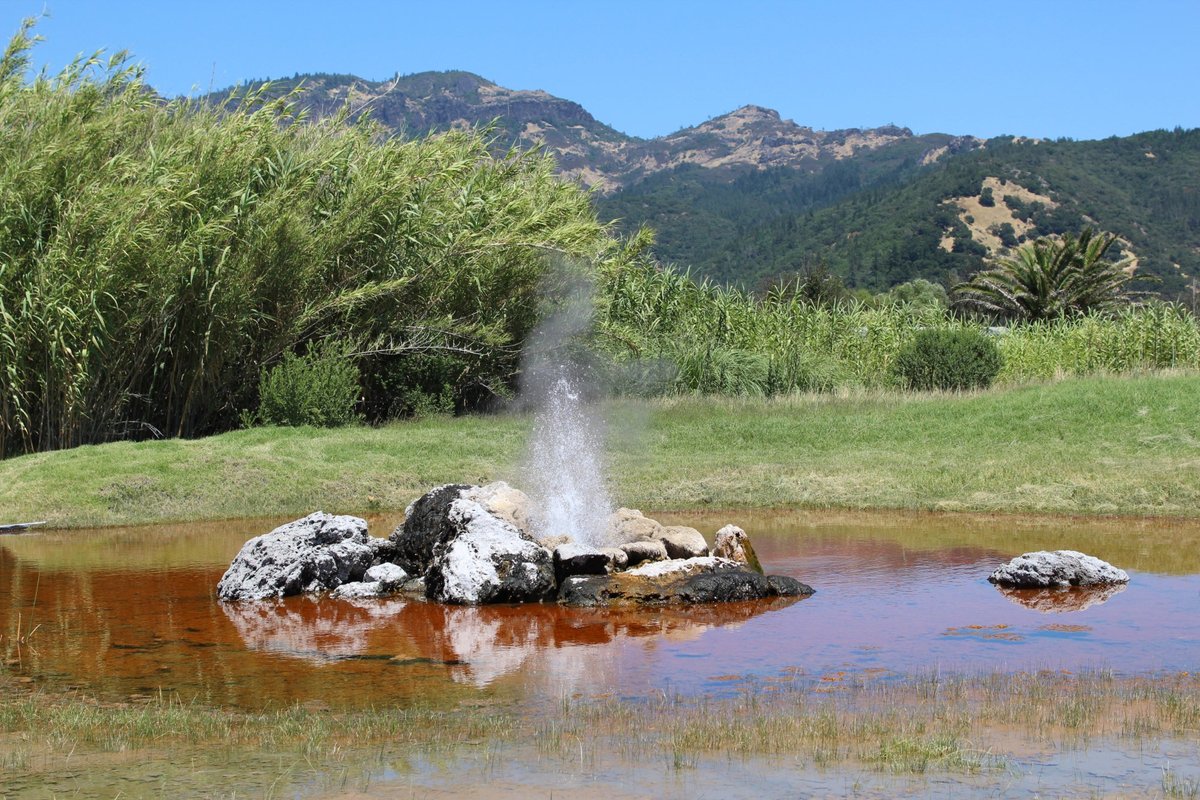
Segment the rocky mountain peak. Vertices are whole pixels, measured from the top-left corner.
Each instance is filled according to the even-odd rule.
[[[473,73],[461,71],[415,73],[375,82],[348,75],[309,75],[278,83],[276,89],[282,93],[300,84],[303,103],[317,116],[335,113],[346,104],[369,110],[375,120],[399,133],[409,135],[441,130],[496,124],[501,137],[522,146],[538,145],[556,158],[560,173],[606,192],[622,188],[655,173],[685,165],[736,171],[803,166],[844,158],[912,136],[911,130],[894,126],[826,132],[799,125],[767,107],[751,104],[675,133],[647,140],[626,135],[598,121],[579,104],[539,90],[511,90]]]

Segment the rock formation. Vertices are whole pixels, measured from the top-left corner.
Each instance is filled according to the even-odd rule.
[[[223,600],[258,600],[299,594],[334,590],[344,583],[360,581],[375,559],[376,548],[372,546],[365,521],[351,516],[336,516],[317,512],[304,518],[284,525],[266,534],[253,538],[244,545],[218,584],[218,597]]]
[[[1077,551],[1061,550],[1057,551],[1038,551],[1023,554],[995,570],[987,579],[992,583],[1007,587],[1032,588],[1105,585],[1126,583],[1130,580],[1127,573],[1099,559]]]
[[[595,547],[569,541],[538,541],[530,531],[529,501],[525,494],[500,481],[486,486],[451,484],[437,487],[408,506],[405,522],[385,540],[368,537],[365,521],[354,517],[335,517],[319,512],[247,542],[221,581],[217,590],[221,600],[258,600],[302,593],[330,592],[338,598],[359,599],[403,593],[446,604],[465,605],[553,600],[579,606],[675,605],[808,595],[814,590],[790,577],[765,576],[745,532],[731,524],[718,532],[718,555],[710,555],[707,541],[696,528],[662,525],[633,509],[620,509],[610,517],[604,533],[611,547]]]

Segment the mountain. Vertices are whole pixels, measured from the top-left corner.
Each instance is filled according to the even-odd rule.
[[[944,134],[917,135],[902,126],[821,131],[785,119],[771,109],[750,105],[665,136],[649,139],[629,136],[595,119],[579,104],[544,92],[507,89],[469,72],[429,72],[372,82],[348,75],[313,74],[272,82],[268,97],[297,91],[298,102],[318,118],[349,108],[353,117],[366,113],[401,136],[477,126],[493,126],[499,147],[539,145],[554,156],[563,175],[594,189],[599,214],[628,233],[644,224],[656,229],[658,257],[719,281],[757,287],[821,264],[851,285],[878,291],[917,277],[950,284],[982,268],[987,257],[1006,254],[1033,237],[1092,226],[1121,235],[1120,248],[1137,259],[1139,273],[1155,281],[1145,287],[1171,298],[1187,298],[1200,266],[1200,131],[1160,131],[1100,141],[1038,140],[1016,137],[979,138]]]
[[[494,125],[502,145],[541,146],[555,156],[562,174],[608,195],[664,171],[688,165],[717,170],[725,177],[739,171],[778,168],[811,169],[914,138],[910,130],[894,126],[821,132],[783,119],[773,110],[751,105],[663,137],[644,139],[628,136],[598,121],[579,104],[539,91],[509,90],[472,73],[453,71],[398,76],[386,81],[368,81],[349,75],[312,74],[271,81],[268,98],[298,91],[301,105],[318,117],[333,115],[348,105],[354,117],[368,112],[373,119],[400,134],[411,135],[468,127]],[[940,139],[920,145],[923,152],[945,146]]]

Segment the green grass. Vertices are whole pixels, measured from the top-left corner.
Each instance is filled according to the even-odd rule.
[[[1148,375],[1135,377],[1078,379],[967,395],[878,393],[800,396],[768,400],[695,398],[624,402],[609,407],[612,486],[620,503],[660,510],[729,507],[891,508],[999,512],[1200,516],[1200,375]],[[376,428],[246,430],[203,439],[100,445],[0,460],[0,521],[42,519],[69,526],[304,513],[317,509],[347,513],[399,509],[432,486],[451,481],[477,482],[503,478],[517,483],[529,419],[512,415],[428,419]]]
[[[326,770],[377,762],[402,765],[421,755],[452,764],[457,756],[486,751],[505,759],[580,765],[662,763],[668,771],[693,767],[704,761],[765,758],[835,770],[865,769],[891,775],[971,775],[996,772],[1033,751],[1131,750],[1193,736],[1200,716],[1200,686],[1192,675],[1118,679],[1107,673],[1069,674],[1045,672],[950,677],[936,674],[881,681],[843,673],[744,679],[736,696],[696,697],[659,694],[637,700],[612,698],[566,698],[551,709],[523,703],[471,705],[448,711],[386,707],[358,712],[296,707],[253,713],[150,697],[143,703],[102,703],[76,692],[54,693],[13,685],[0,668],[0,762],[17,778],[57,777],[70,766],[91,765],[79,787],[168,752],[196,776],[219,768],[221,782],[263,783],[288,763]],[[1196,797],[1196,781],[1163,771],[1163,789],[1172,797]],[[1069,717],[1071,707],[1083,708],[1081,725]]]

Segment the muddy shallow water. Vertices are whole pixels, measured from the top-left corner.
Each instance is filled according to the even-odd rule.
[[[1108,669],[1125,676],[1195,670],[1200,664],[1200,523],[1000,519],[922,515],[719,513],[671,517],[711,533],[727,521],[746,527],[768,572],[795,576],[818,589],[814,597],[683,609],[592,611],[546,605],[464,608],[394,600],[350,601],[304,598],[261,604],[219,604],[215,583],[245,540],[274,526],[267,520],[0,536],[0,624],[9,670],[51,688],[76,686],[113,700],[162,693],[221,706],[256,709],[300,702],[338,709],[420,702],[451,706],[478,699],[554,704],[567,693],[635,698],[661,692],[720,695],[745,682],[783,677],[816,682],[917,673]],[[1130,571],[1132,582],[1120,591],[1004,592],[985,582],[989,571],[1015,554],[1044,547],[1087,551]],[[376,519],[371,533],[384,536],[395,519]],[[18,634],[38,627],[23,649]]]

